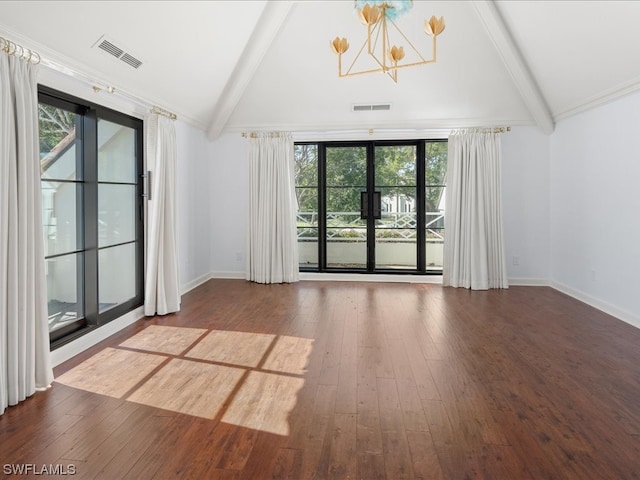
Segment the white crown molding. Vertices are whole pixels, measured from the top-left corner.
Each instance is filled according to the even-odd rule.
[[[635,78],[630,81],[623,83],[592,96],[583,101],[565,109],[554,113],[555,121],[564,119],[613,101],[626,95],[636,92],[640,90],[640,78]]]
[[[234,70],[230,76],[214,109],[213,116],[207,133],[209,140],[214,140],[219,136],[255,74],[259,66],[289,14],[294,3],[290,1],[269,1],[266,5],[250,38],[246,45]]]
[[[520,93],[525,104],[542,132],[548,135],[554,132],[554,121],[546,102],[531,72],[499,12],[493,0],[471,0],[478,15],[511,77]]]

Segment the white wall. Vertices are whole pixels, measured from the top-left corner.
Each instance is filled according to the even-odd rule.
[[[210,221],[211,203],[210,193],[211,189],[209,180],[211,167],[210,152],[211,145],[207,140],[204,132],[178,120],[176,124],[177,150],[177,161],[178,165],[177,174],[178,244],[180,283],[183,291],[193,287],[208,277],[211,270],[211,239],[213,238]]]
[[[237,132],[223,135],[211,145],[211,167],[209,183],[211,206],[211,235],[212,271],[215,276],[244,276],[248,203],[248,140],[244,138]]]
[[[550,139],[534,127],[514,127],[511,132],[502,134],[502,181],[504,232],[508,277],[512,283],[527,284],[547,284],[550,273],[550,240],[549,229],[550,207]]]
[[[640,327],[640,187],[640,94],[636,93],[559,122],[551,140],[551,265],[551,279],[555,286]]]

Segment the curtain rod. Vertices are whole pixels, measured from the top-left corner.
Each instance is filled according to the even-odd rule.
[[[151,108],[151,113],[162,115],[171,119],[171,120],[175,120],[177,119],[177,115],[169,111],[156,106],[153,106],[152,110]]]
[[[466,128],[454,130],[453,131],[465,130],[469,130],[490,131],[493,133],[503,133],[511,131],[511,126],[503,126],[505,127],[485,128]],[[244,138],[256,138],[261,134],[254,132],[242,132],[241,135]],[[272,132],[267,135],[274,137],[280,136],[282,134],[279,132]],[[374,133],[374,129],[369,129],[368,132],[370,136]]]
[[[252,132],[246,133],[248,132],[243,132],[242,131],[241,136],[245,138],[257,138],[261,136],[262,135],[267,136],[271,138],[277,138],[283,136],[290,135],[290,133],[286,132]]]
[[[499,134],[508,132],[512,131],[510,126],[506,126],[504,127],[479,127],[463,128],[451,130],[450,135],[458,134],[473,133],[481,133],[485,134],[490,133]]]
[[[9,55],[15,56],[35,65],[39,64],[41,60],[41,57],[39,53],[35,51],[22,46],[1,36],[0,37],[0,50],[3,51]]]

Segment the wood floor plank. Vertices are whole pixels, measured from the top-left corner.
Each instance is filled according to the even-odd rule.
[[[274,467],[269,478],[276,480],[284,479],[291,480],[296,480],[300,479],[302,464],[302,450],[286,448],[281,448],[278,452],[274,463]]]
[[[38,393],[0,416],[0,450],[4,464],[74,464],[79,478],[204,479],[257,480],[275,478],[318,479],[537,479],[640,479],[640,330],[547,287],[512,287],[507,290],[471,291],[426,284],[397,284],[326,281],[265,286],[241,280],[212,279],[184,295],[181,312],[159,317],[145,317],[54,369],[58,379],[48,391]]]
[[[345,319],[341,351],[341,355],[335,408],[335,413],[349,413],[356,414],[357,408],[357,323],[348,310],[345,314]]]
[[[377,480],[383,480],[387,478],[385,473],[384,458],[382,454],[358,453],[357,458],[358,479]]]
[[[415,478],[413,467],[406,435],[404,430],[382,430],[383,451],[386,476],[389,479],[402,479]]]
[[[150,325],[122,343],[118,346],[147,351],[154,353],[165,353],[177,355],[185,351],[204,334],[208,330],[200,328],[190,328],[154,325]]]
[[[437,453],[436,448],[429,432],[421,431],[407,431],[406,434],[410,452],[414,474],[416,478],[428,480],[444,480],[445,478],[442,472]]]
[[[117,398],[122,397],[164,362],[167,358],[160,355],[129,351],[113,348],[107,348],[73,369],[56,378],[56,382],[72,387],[98,394],[107,395]]]
[[[340,479],[355,478],[357,469],[356,448],[356,414],[349,414],[335,413],[333,421],[333,431],[331,436],[331,440],[328,478],[339,480]]]
[[[151,446],[162,434],[169,424],[173,421],[172,417],[152,415],[138,425],[135,431],[127,443],[127,447],[120,449],[118,453],[102,468],[94,478],[107,480],[121,478],[126,478],[132,467],[144,456]]]

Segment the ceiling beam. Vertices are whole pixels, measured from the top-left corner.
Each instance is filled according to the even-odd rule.
[[[542,132],[548,135],[554,131],[555,125],[549,108],[526,62],[518,48],[493,0],[473,0],[472,2],[478,15],[521,95],[531,115]]]
[[[268,1],[244,50],[225,86],[214,109],[213,116],[207,134],[210,140],[216,139],[222,131],[253,77],[268,50],[287,17],[294,3],[290,1]]]

